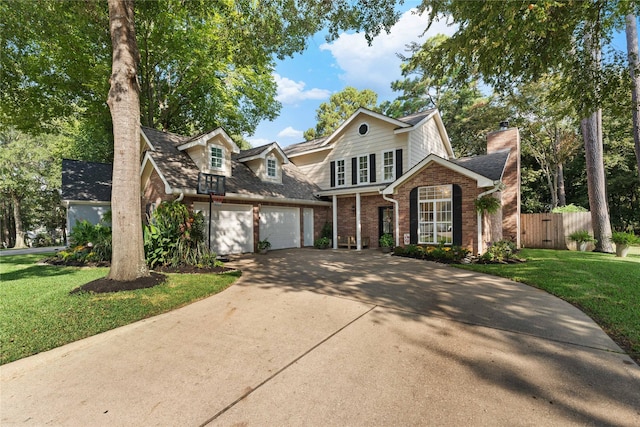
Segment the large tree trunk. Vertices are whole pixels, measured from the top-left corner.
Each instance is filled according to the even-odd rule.
[[[139,84],[137,78],[137,66],[139,55],[136,41],[134,19],[134,0],[108,0],[109,11],[110,31],[113,51],[112,62],[112,71],[108,101],[113,123],[114,143],[114,154],[112,196],[111,204],[113,245],[112,261],[108,279],[126,281],[149,275],[149,271],[145,261],[144,254],[140,200],[140,152],[139,148],[140,126]]]
[[[558,206],[566,206],[566,194],[564,176],[563,163],[558,163],[557,168],[557,178]]]
[[[633,132],[635,147],[635,151],[639,177],[640,175],[640,58],[639,54],[636,16],[633,13],[626,15],[626,34],[628,55],[630,74],[632,82],[632,104]]]
[[[25,233],[23,229],[23,225],[20,212],[21,210],[21,199],[13,193],[12,196],[13,217],[15,226],[15,243],[14,248],[26,248],[27,246],[24,239]]]
[[[601,112],[597,111],[582,120],[581,126],[584,142],[587,172],[587,178],[589,202],[595,239],[597,239],[595,251],[613,253],[613,248],[611,241],[611,229],[606,192],[606,184],[604,167],[602,135],[601,129],[602,123]]]

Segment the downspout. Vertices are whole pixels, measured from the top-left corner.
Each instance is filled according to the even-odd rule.
[[[477,235],[478,247],[478,254],[483,254],[482,223],[482,211],[477,211],[478,237]],[[489,190],[479,194],[476,199],[479,199],[486,195],[492,194],[492,193],[503,190],[506,186],[500,181],[494,181],[494,187]]]
[[[175,201],[180,202],[183,200],[184,196],[184,192],[181,191],[177,198],[176,200],[175,198]]]
[[[391,202],[394,204],[394,213],[395,231],[396,241],[395,246],[400,246],[399,231],[399,203],[396,199],[389,198],[383,193],[382,192],[382,196],[384,200]]]

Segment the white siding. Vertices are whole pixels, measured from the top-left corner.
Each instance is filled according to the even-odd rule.
[[[431,119],[420,127],[409,132],[409,157],[405,171],[412,167],[430,154],[435,154],[446,159],[448,158],[445,146],[435,120]]]
[[[335,149],[327,153],[320,153],[294,158],[296,164],[310,179],[318,184],[323,189],[329,189],[331,181],[330,172],[330,162],[341,159],[345,159],[345,167],[346,187],[352,186],[352,166],[351,159],[358,156],[376,154],[376,184],[383,183],[383,170],[382,151],[403,149],[403,155],[404,171],[408,170],[407,163],[407,141],[408,135],[404,133],[399,135],[393,134],[396,126],[367,115],[363,115],[352,121],[350,125],[331,142]],[[358,128],[364,121],[369,125],[369,132],[364,136],[359,135]]]

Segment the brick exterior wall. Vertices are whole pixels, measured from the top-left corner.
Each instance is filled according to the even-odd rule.
[[[361,234],[362,238],[369,237],[369,248],[378,248],[380,232],[379,227],[379,207],[393,207],[393,204],[383,199],[382,195],[365,195],[361,197]],[[356,237],[356,196],[352,197],[338,197],[337,202],[338,206],[337,210],[338,214],[338,236],[351,236]]]
[[[460,186],[462,194],[462,246],[476,254],[478,250],[477,239],[477,217],[474,202],[475,198],[484,190],[477,187],[476,181],[435,163],[431,163],[426,167],[417,173],[411,178],[397,188],[393,198],[399,201],[399,216],[400,242],[403,246],[404,235],[410,233],[410,192],[414,187],[456,184]]]
[[[521,209],[520,186],[521,169],[520,160],[520,136],[517,128],[512,128],[493,132],[487,135],[487,153],[491,153],[508,147],[511,151],[505,169],[502,181],[506,186],[506,189],[501,192],[502,206],[502,238],[515,241],[519,249],[520,247],[520,217]]]

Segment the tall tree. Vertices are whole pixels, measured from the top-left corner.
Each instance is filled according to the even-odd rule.
[[[315,128],[311,128],[304,132],[304,136],[307,141],[329,135],[335,130],[359,108],[365,108],[376,111],[381,111],[377,105],[377,94],[368,88],[361,91],[353,87],[348,86],[341,91],[331,95],[329,101],[321,103],[316,112],[316,117],[317,123]]]
[[[640,177],[640,56],[638,44],[637,23],[636,15],[632,13],[626,15],[626,36],[628,56],[629,68],[632,86],[632,107],[633,133],[638,173]]]
[[[491,2],[470,2],[462,0],[424,0],[421,5],[421,11],[431,8],[430,23],[444,15],[459,25],[459,30],[448,40],[442,43],[425,62],[425,66],[436,67],[445,64],[461,69],[461,76],[478,71],[489,84],[501,90],[523,81],[536,80],[550,71],[559,75],[564,79],[557,87],[557,96],[571,99],[580,115],[586,119],[583,128],[585,150],[589,163],[587,168],[592,222],[598,243],[596,250],[612,252],[602,156],[602,141],[597,112],[604,97],[621,82],[609,79],[618,77],[618,73],[611,73],[610,68],[619,66],[620,52],[606,50],[607,61],[598,62],[599,55],[593,55],[606,45],[615,29],[619,28],[632,3],[625,0],[614,1],[554,2],[523,3],[519,1]]]
[[[149,275],[144,254],[140,200],[140,151],[139,147],[140,133],[140,109],[137,67],[139,56],[136,39],[134,17],[134,0],[109,0],[109,24],[112,43],[112,73],[110,79],[110,88],[107,101],[112,115],[114,142],[114,153],[111,208],[112,214],[112,243],[113,247],[111,266],[108,278],[119,281],[128,281]]]
[[[55,190],[60,188],[60,164],[64,150],[63,145],[69,142],[55,136],[44,134],[35,137],[10,128],[0,132],[0,195],[3,200],[2,206],[3,216],[3,241],[8,245],[13,243],[14,247],[26,247],[25,233],[29,228],[37,226],[34,220],[38,215],[37,211],[40,207],[48,205],[52,211],[59,203],[59,193]]]

